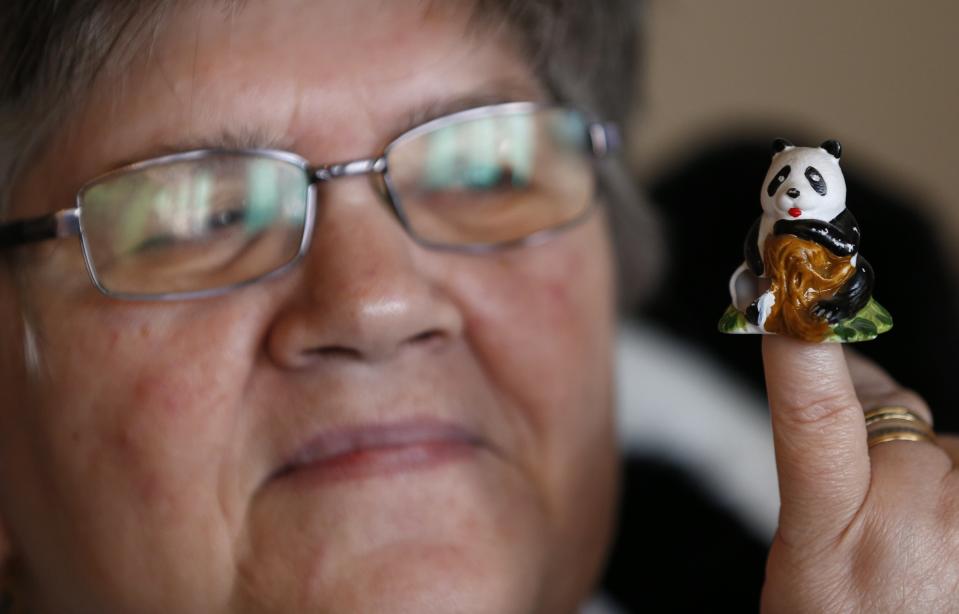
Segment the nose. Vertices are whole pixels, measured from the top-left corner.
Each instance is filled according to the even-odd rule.
[[[269,351],[275,363],[288,368],[303,368],[323,361],[380,363],[402,352],[448,344],[463,331],[463,317],[453,299],[443,291],[435,260],[444,256],[424,250],[413,243],[390,211],[385,208],[364,179],[354,178],[327,185],[318,191],[317,219],[310,250],[293,275],[295,287],[272,323],[268,340]]]
[[[800,192],[798,189],[794,188],[789,188],[786,193],[790,198],[795,199],[799,197],[800,196]]]

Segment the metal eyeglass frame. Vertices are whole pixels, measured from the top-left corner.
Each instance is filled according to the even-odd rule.
[[[583,221],[593,209],[592,202],[575,218],[558,226],[547,228],[517,239],[503,242],[458,245],[433,242],[418,236],[412,227],[394,188],[386,160],[394,147],[410,139],[455,123],[503,114],[526,113],[554,109],[572,109],[539,102],[509,102],[477,107],[436,118],[406,131],[390,142],[379,156],[311,167],[305,158],[290,152],[267,149],[203,149],[177,153],[129,164],[95,177],[78,190],[75,207],[43,216],[0,224],[0,250],[52,239],[79,236],[86,268],[92,283],[104,295],[115,299],[146,301],[184,300],[219,296],[240,288],[280,275],[297,264],[310,248],[316,214],[316,189],[318,184],[339,178],[378,174],[386,191],[383,195],[406,233],[417,243],[431,249],[478,254],[527,245],[547,238]],[[176,161],[195,160],[224,153],[235,155],[261,157],[284,161],[302,169],[310,179],[303,232],[298,252],[289,261],[270,271],[247,280],[221,287],[194,291],[148,294],[116,292],[104,287],[98,278],[83,228],[82,197],[86,190],[114,176]],[[612,123],[586,120],[590,151],[595,158],[602,158],[620,147],[619,129]]]

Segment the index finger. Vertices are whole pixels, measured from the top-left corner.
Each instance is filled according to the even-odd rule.
[[[829,539],[842,532],[862,505],[869,487],[870,468],[863,411],[856,394],[841,345],[809,343],[782,336],[765,336],[763,340],[763,355],[781,497],[780,534],[787,540]]]

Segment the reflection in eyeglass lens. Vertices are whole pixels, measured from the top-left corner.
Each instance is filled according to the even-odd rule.
[[[395,196],[399,199],[414,234],[421,239],[436,244],[471,245],[510,242],[574,221],[588,209],[593,191],[593,175],[589,155],[586,123],[579,114],[561,109],[477,118],[444,126],[401,142],[389,154],[389,164]]]
[[[270,272],[293,259],[299,251],[306,214],[308,179],[303,169],[283,161],[262,157],[220,153],[194,160],[184,160],[149,167],[113,177],[89,188],[83,195],[82,217],[89,255],[102,285],[116,293],[187,292],[236,283]]]
[[[459,189],[480,190],[495,187],[502,183],[521,185],[528,183],[532,172],[536,143],[531,118],[527,116],[514,116],[500,119],[490,118],[442,128],[433,133],[427,142],[424,184],[429,191]]]
[[[104,177],[81,191],[81,222],[86,255],[96,282],[109,293],[133,298],[202,292],[248,282],[280,269],[295,259],[304,243],[311,178],[303,166],[276,153],[215,151],[158,160]],[[594,182],[588,125],[579,113],[565,109],[529,109],[464,115],[398,139],[387,151],[388,186],[401,216],[413,236],[424,243],[445,246],[492,246],[510,243],[582,219],[592,202]]]

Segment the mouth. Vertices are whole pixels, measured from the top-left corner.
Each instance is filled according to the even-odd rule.
[[[279,469],[272,474],[271,479],[288,480],[301,478],[323,482],[358,479],[430,469],[453,462],[465,460],[483,448],[483,440],[473,432],[459,425],[434,419],[414,419],[392,423],[362,425],[322,432],[299,447]]]
[[[787,212],[791,217],[796,218],[800,217],[802,215],[802,211],[801,209],[796,207],[791,207]]]

